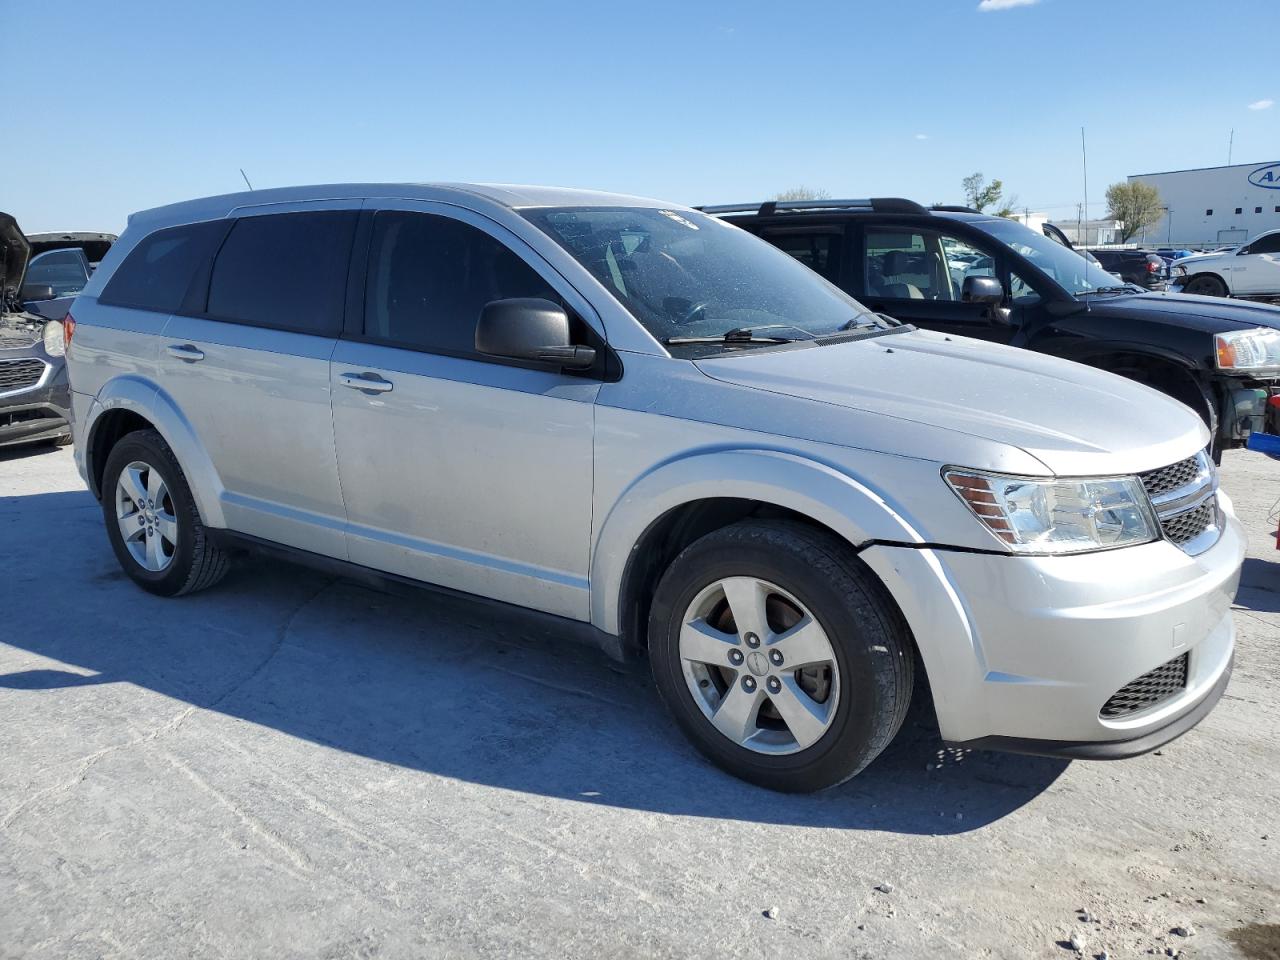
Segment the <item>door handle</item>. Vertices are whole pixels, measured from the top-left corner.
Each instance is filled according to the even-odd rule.
[[[204,359],[205,355],[203,351],[191,344],[180,345],[172,344],[166,348],[169,355],[187,362],[196,362]]]
[[[341,385],[349,388],[369,392],[384,393],[393,390],[393,383],[384,379],[373,373],[358,374],[352,373],[343,373],[338,378]]]

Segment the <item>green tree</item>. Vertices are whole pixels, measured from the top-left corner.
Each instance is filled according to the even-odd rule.
[[[823,200],[832,198],[830,192],[822,188],[814,188],[801,185],[783,191],[774,195],[772,199],[776,201]]]
[[[1138,181],[1114,183],[1106,189],[1107,218],[1122,222],[1121,242],[1125,243],[1160,220],[1164,209],[1157,187]]]
[[[1003,191],[1002,180],[996,179],[987,184],[982,172],[976,172],[961,181],[968,206],[980,212],[984,211],[987,207],[1001,203]],[[1010,198],[1010,203],[1016,203],[1016,198]],[[1007,212],[998,215],[1007,216]],[[1011,211],[1012,207],[1007,205]]]

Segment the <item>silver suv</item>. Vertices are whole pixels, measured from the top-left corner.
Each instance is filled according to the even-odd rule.
[[[690,208],[631,197],[547,188],[453,185],[345,185],[264,191],[193,201],[136,214],[75,304],[69,351],[77,464],[102,507],[110,543],[128,575],[147,591],[174,596],[215,584],[242,547],[502,601],[588,632],[616,655],[646,648],[659,692],[686,735],[713,761],[742,778],[780,790],[811,790],[837,784],[862,770],[896,735],[913,693],[931,694],[942,736],[956,745],[1107,759],[1148,751],[1193,727],[1222,695],[1232,665],[1234,596],[1245,547],[1241,529],[1218,486],[1202,420],[1178,403],[1125,379],[1050,357],[898,324],[874,314],[768,243]]]

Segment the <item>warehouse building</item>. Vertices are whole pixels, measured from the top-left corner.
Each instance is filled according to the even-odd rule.
[[[1140,181],[1158,188],[1166,213],[1159,223],[1147,229],[1145,236],[1132,238],[1149,246],[1160,245],[1179,247],[1211,247],[1240,244],[1265,231],[1280,228],[1280,162],[1243,164],[1128,176],[1129,182]]]

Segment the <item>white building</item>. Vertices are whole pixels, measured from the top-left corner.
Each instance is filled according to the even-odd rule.
[[[1242,243],[1263,231],[1280,228],[1280,161],[1205,168],[1128,176],[1129,182],[1140,181],[1158,188],[1166,213],[1160,222],[1147,229],[1144,243],[1148,246],[1205,247]]]
[[[1076,219],[1049,221],[1064,233],[1073,246],[1090,248],[1119,244],[1123,225],[1120,221],[1104,219],[1093,219],[1081,221]]]

